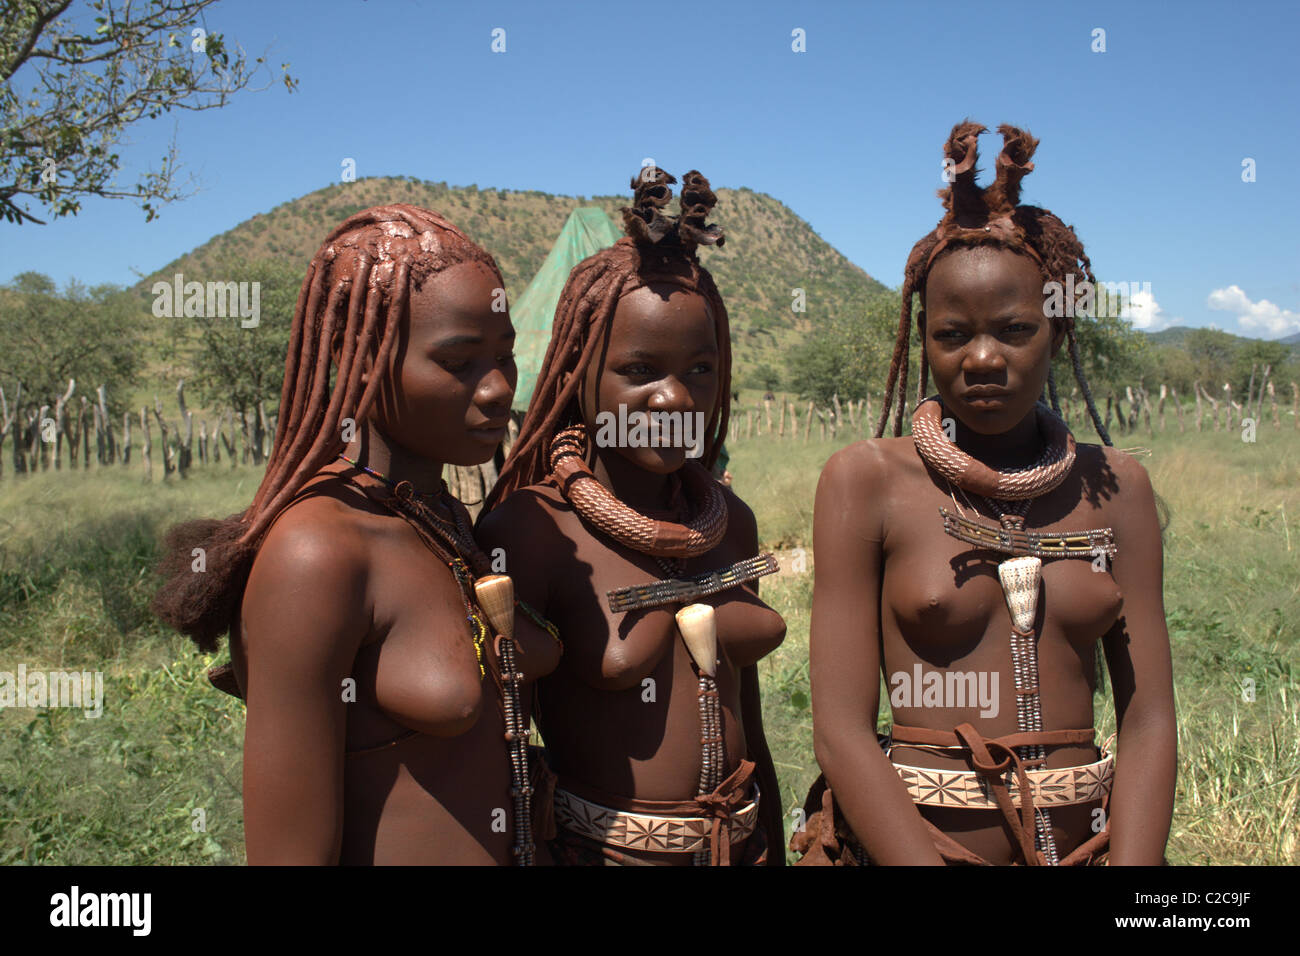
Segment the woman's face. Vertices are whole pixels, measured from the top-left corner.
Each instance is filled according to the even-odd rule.
[[[703,443],[703,426],[711,417],[718,398],[719,354],[715,323],[706,300],[700,295],[669,283],[652,283],[621,297],[612,316],[603,351],[597,351],[580,393],[581,409],[593,445],[616,448],[623,457],[643,469],[663,475],[683,467],[688,453],[685,444]],[[642,444],[634,426],[638,419],[647,423]],[[620,417],[628,423],[620,433]],[[662,417],[652,413],[670,413]]]
[[[931,268],[925,285],[922,329],[926,354],[937,391],[945,406],[971,431],[992,436],[1010,431],[1031,412],[1047,381],[1051,358],[1059,348],[1065,332],[1044,315],[1043,278],[1039,267],[1031,258],[1001,247],[959,248],[941,255]]]
[[[513,351],[515,332],[507,311],[493,311],[493,303],[503,304],[499,278],[479,262],[456,264],[428,277],[419,290],[412,286],[409,299],[409,322],[404,323],[392,352],[387,379],[381,386],[370,418],[388,439],[420,458],[456,465],[473,465],[489,460],[505,434],[517,377]]]

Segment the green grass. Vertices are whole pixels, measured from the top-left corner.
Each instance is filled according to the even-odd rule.
[[[170,521],[203,513],[230,513],[243,505],[255,487],[253,470],[223,468],[197,472],[189,481],[141,483],[138,469],[46,473],[0,486],[0,670],[65,668],[103,672],[103,715],[87,719],[80,710],[0,709],[0,864],[240,863],[244,859],[240,773],[243,730],[243,705],[209,688],[204,674],[210,660],[156,622],[148,611],[160,535]]]
[[[1136,450],[1171,517],[1165,533],[1165,602],[1173,656],[1179,735],[1179,766],[1175,810],[1167,856],[1173,864],[1300,863],[1300,690],[1296,680],[1300,639],[1300,527],[1293,527],[1300,512],[1300,432],[1261,428],[1254,444],[1242,443],[1239,432],[1178,433],[1172,424],[1166,432],[1114,436],[1117,446]],[[812,753],[807,656],[808,615],[812,574],[766,580],[763,597],[788,618],[788,636],[782,647],[759,666],[764,682],[764,719],[781,782],[787,826],[819,771]],[[811,512],[819,469],[837,448],[863,436],[841,431],[839,442],[819,441],[816,423],[811,441],[759,437],[728,443],[735,490],[756,510],[762,547],[808,549],[811,570]],[[1103,740],[1114,730],[1114,711],[1108,683],[1094,700],[1095,723]],[[1243,701],[1243,680],[1255,680],[1255,701]]]
[[[210,661],[153,620],[147,609],[161,532],[175,519],[235,512],[250,500],[259,476],[256,469],[223,464],[194,470],[187,481],[141,483],[138,466],[0,479],[0,671],[70,668],[104,671],[104,716],[88,720],[79,711],[0,709],[0,863],[240,863],[244,860],[240,785],[243,712],[242,704],[209,688],[203,674]],[[1166,535],[1165,597],[1174,656],[1180,742],[1178,788],[1168,856],[1173,863],[1295,863],[1300,860],[1296,812],[1300,796],[1300,690],[1296,683],[1300,592],[1300,433],[1264,426],[1253,446],[1226,432],[1180,433],[1116,437],[1117,445],[1147,445],[1142,460],[1172,516]],[[787,823],[818,771],[812,754],[806,645],[813,574],[765,578],[762,596],[786,617],[789,634],[783,646],[761,663],[765,723],[777,766]],[[817,427],[810,442],[762,436],[728,443],[736,489],[755,509],[763,546],[783,550],[810,546],[813,497],[820,467],[835,449],[861,435],[842,429],[837,442],[820,441]],[[1095,702],[1097,729],[1107,736],[1114,725],[1112,701],[1104,690]],[[1243,701],[1242,680],[1255,680],[1255,702]],[[206,831],[195,831],[195,809],[205,811]]]

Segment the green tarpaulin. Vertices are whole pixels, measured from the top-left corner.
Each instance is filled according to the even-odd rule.
[[[549,344],[556,305],[572,268],[586,258],[617,241],[622,235],[604,211],[596,207],[583,207],[573,211],[560,232],[550,252],[536,275],[510,311],[517,335],[515,348],[518,382],[513,402],[514,410],[526,410],[532,397],[536,381]]]

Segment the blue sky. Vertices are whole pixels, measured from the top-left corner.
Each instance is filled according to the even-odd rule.
[[[339,180],[343,158],[355,158],[357,175],[411,175],[434,181],[587,196],[620,193],[645,156],[674,173],[698,167],[718,186],[747,186],[781,200],[852,261],[895,288],[911,245],[938,221],[942,142],[953,124],[968,115],[992,128],[1005,121],[1026,127],[1042,140],[1024,200],[1049,207],[1076,228],[1101,279],[1151,284],[1134,318],[1139,327],[1208,326],[1270,339],[1300,331],[1300,203],[1290,165],[1300,159],[1300,88],[1293,50],[1300,18],[1295,4],[1089,4],[1085,9],[1035,3],[419,3],[414,0],[334,0],[314,3],[222,0],[207,15],[208,26],[276,64],[288,61],[301,86],[239,95],[224,110],[175,114],[130,130],[123,178],[160,158],[175,131],[182,161],[202,190],[149,222],[129,201],[86,200],[81,214],[42,226],[0,224],[0,282],[28,269],[83,281],[128,283],[258,212]],[[991,169],[999,138],[983,137],[981,168]],[[493,28],[505,29],[506,52],[491,52]],[[794,29],[805,31],[806,53],[792,51]],[[1255,160],[1255,182],[1242,182],[1242,162]],[[1105,52],[1092,52],[1097,28],[1105,31]]]

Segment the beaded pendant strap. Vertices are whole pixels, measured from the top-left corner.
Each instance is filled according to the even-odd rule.
[[[686,579],[676,577],[609,590],[607,600],[611,612],[622,613],[630,610],[676,603],[691,603],[701,598],[779,571],[779,566],[774,555],[770,553],[763,553],[720,569],[702,573]]]
[[[997,570],[1011,620],[1010,651],[1016,697],[1017,727],[1023,733],[1042,733],[1043,725],[1039,680],[1036,629],[1043,557],[1086,557],[1115,554],[1114,535],[1110,528],[1081,532],[1049,533],[1027,532],[1024,525],[1033,500],[1059,486],[1070,472],[1076,457],[1076,443],[1066,424],[1042,403],[1036,405],[1038,429],[1045,447],[1034,466],[1016,471],[1000,472],[971,457],[946,438],[941,427],[941,404],[933,398],[920,404],[913,415],[913,442],[919,456],[931,468],[961,490],[983,497],[987,506],[999,516],[1000,529],[993,529],[940,508],[945,533],[964,542],[1013,555],[999,564]],[[1043,806],[1035,806],[1033,792],[1024,786],[1019,794],[1023,809],[1033,813],[1034,838],[1019,834],[1026,863],[1056,865],[1059,861],[1050,811]],[[1042,769],[1048,753],[1040,742],[1015,747],[1018,773],[1026,766]]]
[[[725,498],[720,486],[699,462],[689,459],[679,472],[684,492],[695,510],[692,517],[686,524],[652,519],[633,510],[617,498],[595,478],[585,460],[588,445],[586,428],[580,425],[560,431],[551,442],[551,475],[561,492],[582,518],[602,532],[635,551],[663,558],[691,557],[711,551],[725,536],[728,515]]]

